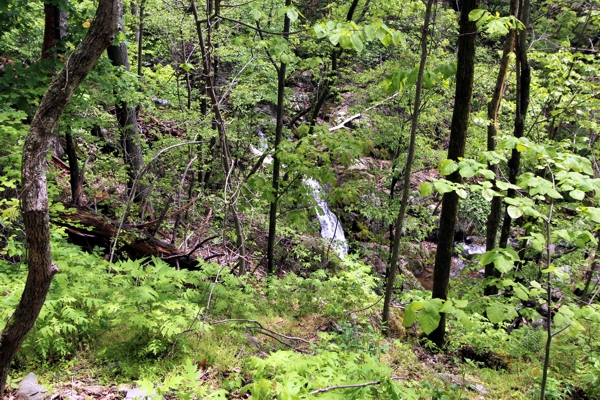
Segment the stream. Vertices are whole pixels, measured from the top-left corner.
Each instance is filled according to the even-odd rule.
[[[347,256],[349,248],[340,222],[336,215],[331,211],[326,200],[324,198],[325,191],[321,185],[317,180],[310,178],[306,178],[302,180],[310,190],[312,196],[316,202],[315,210],[321,226],[321,236],[325,241],[327,245],[326,254],[331,247],[341,259]],[[268,141],[266,135],[258,128],[256,132],[259,140],[257,148],[251,147],[252,153],[256,156],[262,156],[268,148]],[[265,164],[272,164],[272,156],[267,156],[263,162]]]

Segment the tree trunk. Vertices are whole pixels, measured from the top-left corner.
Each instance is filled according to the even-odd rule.
[[[525,126],[525,120],[529,103],[530,87],[530,69],[527,57],[527,30],[523,30],[517,35],[516,48],[516,66],[517,80],[516,103],[516,109],[514,131],[514,135],[517,139],[523,137]],[[508,163],[509,170],[509,174],[508,178],[510,183],[516,184],[520,166],[520,154],[515,147],[512,151],[511,157]],[[512,220],[507,211],[505,211],[499,244],[499,247],[506,248],[510,232]],[[528,29],[529,20],[530,0],[521,0],[519,10],[519,19]],[[507,197],[513,197],[517,194],[514,189],[507,190]]]
[[[270,204],[269,219],[268,247],[267,252],[267,274],[271,275],[274,271],[274,253],[276,230],[276,224],[279,190],[280,159],[277,152],[279,146],[282,140],[283,128],[284,103],[286,68],[286,64],[282,61],[278,70],[277,116],[276,114],[276,131],[274,148],[273,163],[272,190],[273,199]],[[282,34],[283,38],[288,40],[291,22],[286,13],[284,20],[284,26]],[[291,6],[292,0],[285,0],[285,7]]]
[[[66,147],[68,159],[69,168],[70,176],[70,181],[72,198],[71,202],[74,206],[79,204],[80,190],[81,185],[78,161],[70,128],[68,128],[65,134],[66,140]]]
[[[131,107],[121,100],[116,106],[117,120],[120,128],[123,154],[125,163],[128,167],[129,177],[129,187],[133,189],[133,184],[139,173],[144,167],[143,155],[140,144],[139,135],[139,129],[137,121],[137,113],[135,107]],[[126,71],[130,71],[130,67],[126,44],[124,40],[118,44],[108,47],[107,54],[113,66],[118,67],[124,67]],[[138,183],[136,193],[132,194],[136,201],[141,201],[145,199],[148,194],[145,186]],[[119,13],[121,21],[123,17],[122,0],[119,3]],[[120,30],[124,34],[124,26],[120,25]]]
[[[323,83],[323,88],[320,92],[318,89],[315,97],[314,104],[309,123],[310,128],[310,133],[312,133],[321,109],[327,98],[328,98],[331,91],[331,87],[335,80],[338,66],[338,60],[343,51],[337,47],[331,51],[330,59],[331,61],[331,68],[329,72],[326,76]],[[353,0],[347,13],[346,20],[348,22],[352,21],[356,9],[359,2],[359,0]]]
[[[512,29],[507,35],[503,47],[503,53],[501,59],[500,66],[492,98],[488,105],[487,151],[494,151],[496,147],[496,140],[498,129],[498,112],[504,91],[506,78],[510,61],[509,54],[513,51],[516,31]],[[486,252],[495,248],[497,234],[502,214],[502,197],[496,196],[492,198],[489,216],[486,225]],[[485,277],[500,277],[499,271],[495,269],[494,264],[492,263],[485,266]],[[486,296],[498,294],[498,290],[495,285],[485,286],[484,293]],[[518,0],[511,0],[509,14],[516,17],[517,11]],[[490,165],[490,168],[498,178],[498,165]]]
[[[393,246],[390,267],[388,271],[384,303],[382,317],[382,328],[385,334],[388,332],[387,327],[391,301],[394,289],[394,284],[396,276],[400,241],[402,228],[410,192],[410,186],[411,170],[414,157],[417,126],[421,99],[422,83],[425,66],[427,59],[427,43],[433,0],[428,0],[426,6],[424,25],[422,30],[421,45],[421,56],[415,90],[415,98],[411,125],[409,149],[404,172],[404,184],[402,196],[401,205],[395,225],[395,234],[393,238]]]
[[[50,255],[48,200],[46,184],[47,154],[49,141],[53,130],[76,89],[86,76],[102,53],[113,41],[117,27],[118,9],[117,0],[99,0],[96,16],[86,37],[69,58],[69,62],[55,78],[46,92],[34,117],[23,148],[21,204],[27,240],[27,261],[29,271],[21,300],[0,335],[0,397],[2,397],[11,363],[14,356],[32,327],[43,305],[53,277],[58,271],[56,265],[52,264]]]
[[[460,31],[460,36],[458,40],[457,70],[456,81],[455,101],[451,125],[450,140],[448,152],[448,159],[457,161],[459,157],[464,157],[471,102],[474,74],[474,65],[477,30],[475,22],[469,20],[469,13],[479,6],[480,0],[465,0],[461,2]],[[454,235],[458,206],[458,195],[454,191],[443,195],[438,244],[434,269],[434,277],[432,297],[447,300],[451,261],[454,244]],[[443,312],[438,327],[429,335],[429,339],[439,346],[443,346],[445,339],[445,329],[446,319]],[[453,182],[461,182],[461,178],[457,170],[447,178]]]
[[[42,45],[41,60],[56,57],[57,53],[57,49],[56,48],[66,36],[67,20],[68,16],[66,12],[61,10],[58,6],[46,1],[44,7],[45,20],[43,41]]]
[[[230,152],[225,122],[219,106],[219,102],[216,94],[213,80],[211,74],[211,63],[210,56],[207,45],[205,42],[200,19],[195,2],[191,0],[191,7],[194,15],[197,33],[200,44],[200,48],[203,62],[202,65],[205,82],[206,90],[212,105],[212,109],[214,113],[214,124],[219,135],[219,140],[221,148],[221,159],[226,181],[226,188],[229,188],[232,196],[226,199],[229,205],[232,215],[237,238],[237,245],[239,253],[239,275],[245,273],[246,258],[245,245],[245,237],[243,228],[237,211],[237,207],[233,199],[233,188],[231,172],[233,164]],[[210,30],[211,23],[209,14],[207,24]]]

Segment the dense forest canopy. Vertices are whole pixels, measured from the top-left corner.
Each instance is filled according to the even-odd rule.
[[[498,398],[583,399],[600,397],[600,273],[599,58],[600,6],[599,1],[465,0],[239,1],[121,0],[0,0],[0,395],[22,395],[33,371],[55,398],[109,398],[153,395],[168,398],[344,398],[411,399]]]

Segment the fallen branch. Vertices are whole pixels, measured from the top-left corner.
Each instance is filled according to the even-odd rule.
[[[354,388],[370,386],[378,384],[382,381],[377,380],[379,381],[375,381],[357,384],[342,385],[338,385],[324,388],[313,391],[308,394],[313,395],[339,389]]]

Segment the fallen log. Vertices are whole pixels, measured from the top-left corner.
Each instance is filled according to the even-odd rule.
[[[74,213],[61,213],[51,218],[52,223],[65,228],[72,242],[90,251],[97,246],[109,250],[118,232],[118,224],[104,216],[79,206]],[[130,259],[138,259],[150,256],[158,257],[174,267],[188,269],[199,269],[200,262],[188,253],[182,252],[172,245],[154,237],[146,230],[147,224],[140,227],[124,224],[119,235],[119,246],[116,252],[121,254],[125,253]]]

